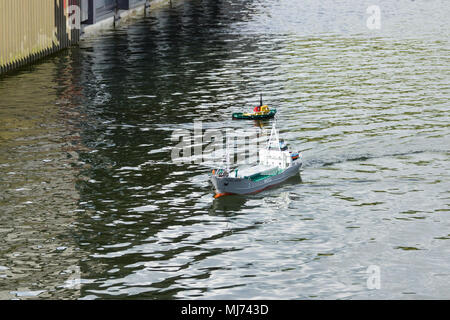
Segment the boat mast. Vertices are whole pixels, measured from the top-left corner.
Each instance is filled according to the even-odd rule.
[[[230,172],[230,158],[229,147],[227,143],[226,150],[226,171],[229,172]]]
[[[267,149],[271,149],[270,148],[273,143],[274,142],[276,143],[276,148],[280,151],[281,151],[281,147],[280,146],[278,133],[276,127],[276,117],[272,126],[271,132],[269,140],[267,147]],[[275,141],[273,141],[274,139]]]

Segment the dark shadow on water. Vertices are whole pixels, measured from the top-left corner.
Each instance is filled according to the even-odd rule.
[[[213,200],[211,207],[209,210],[209,214],[213,215],[230,216],[234,215],[239,214],[240,211],[245,205],[248,200],[248,197],[244,195],[230,195],[228,196],[224,196]]]

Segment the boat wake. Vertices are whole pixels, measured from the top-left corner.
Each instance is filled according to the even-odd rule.
[[[348,147],[341,150],[330,155],[330,150],[325,148],[317,149],[313,148],[308,150],[303,151],[303,162],[304,160],[303,168],[314,168],[325,167],[347,162],[361,162],[375,159],[400,157],[426,153],[445,154],[450,153],[450,150],[442,147],[448,145],[448,141],[439,141],[439,143],[425,143],[413,145],[402,145],[402,150],[395,150],[399,146],[388,145],[383,148],[379,148],[379,144],[375,150],[384,150],[380,152],[369,151],[365,152],[362,150],[356,154],[354,150],[348,150]],[[331,150],[336,150],[336,147]]]

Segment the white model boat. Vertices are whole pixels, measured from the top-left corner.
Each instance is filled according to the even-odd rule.
[[[280,141],[274,122],[267,147],[259,150],[259,155],[258,164],[250,167],[242,167],[230,170],[229,165],[223,169],[216,169],[212,171],[211,179],[216,191],[215,198],[226,195],[237,194],[249,194],[258,192],[273,186],[279,184],[298,173],[302,165],[302,155],[298,152],[293,152],[289,151],[284,141]]]

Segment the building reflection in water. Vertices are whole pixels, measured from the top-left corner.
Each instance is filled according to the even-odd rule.
[[[55,56],[34,66],[25,68],[10,76],[0,79],[0,225],[2,244],[0,248],[0,299],[21,298],[76,298],[79,294],[79,288],[72,283],[81,277],[79,262],[80,251],[75,239],[76,220],[79,196],[76,186],[77,175],[84,164],[79,162],[79,150],[87,150],[80,138],[81,122],[84,116],[77,106],[83,94],[78,82],[76,50]]]

